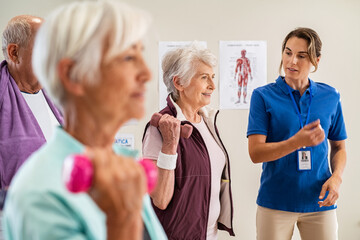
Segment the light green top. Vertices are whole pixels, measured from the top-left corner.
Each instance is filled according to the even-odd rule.
[[[12,240],[25,240],[29,239],[48,240],[66,239],[77,240],[106,240],[106,216],[86,193],[72,194],[66,189],[61,177],[63,162],[68,155],[78,153],[83,153],[85,147],[79,142],[59,127],[56,131],[52,139],[30,157],[19,170],[15,176],[9,189],[5,205],[3,224],[5,239]],[[152,208],[149,196],[145,195],[143,202],[143,220],[151,238],[156,240],[167,239],[162,227],[159,222]],[[138,152],[114,145],[113,149],[118,154],[135,157]],[[21,145],[18,150],[21,151]]]

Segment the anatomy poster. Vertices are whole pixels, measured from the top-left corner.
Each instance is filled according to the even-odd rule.
[[[162,41],[160,42],[159,43],[159,108],[162,109],[167,106],[166,105],[166,99],[168,95],[166,86],[165,85],[163,81],[163,77],[162,64],[162,60],[164,56],[168,51],[173,50],[177,48],[189,45],[193,42],[189,41],[170,41],[172,42],[166,41]],[[198,43],[203,46],[207,48],[207,43],[203,41],[199,41]]]
[[[219,59],[220,81],[220,109],[249,109],[251,96],[254,89],[267,83],[267,56],[266,41],[220,41],[220,54]]]

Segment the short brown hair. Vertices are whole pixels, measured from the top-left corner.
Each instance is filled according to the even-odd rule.
[[[282,54],[285,49],[286,44],[289,39],[293,37],[295,37],[306,40],[308,44],[308,53],[310,58],[310,62],[314,65],[315,69],[313,72],[314,72],[318,69],[318,65],[317,58],[321,56],[321,53],[322,43],[319,36],[313,29],[307,28],[296,28],[296,29],[290,32],[285,38],[282,45]],[[283,63],[282,60],[280,64],[279,70],[280,76]]]

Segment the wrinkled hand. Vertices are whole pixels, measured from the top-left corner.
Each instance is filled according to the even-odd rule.
[[[87,149],[86,155],[90,157],[94,166],[94,175],[92,188],[88,191],[91,197],[98,206],[107,216],[107,227],[109,239],[140,239],[142,236],[142,229],[143,227],[141,214],[143,197],[146,191],[145,176],[144,172],[140,165],[136,163],[133,159],[119,156],[114,153],[111,149],[98,149]],[[117,237],[122,236],[122,238]]]
[[[159,129],[161,133],[163,140],[162,152],[166,154],[175,154],[178,144],[180,136],[180,129],[181,121],[167,114],[163,114],[159,121]]]
[[[342,181],[340,177],[335,175],[333,175],[323,184],[322,189],[319,196],[320,201],[318,203],[320,207],[326,206],[330,206],[334,205],[339,196],[339,191],[340,185]],[[329,192],[328,197],[327,195],[326,199],[322,199],[324,198],[327,191]]]
[[[294,135],[294,136],[299,144],[299,147],[308,146],[315,146],[321,143],[325,138],[325,134],[320,124],[320,120],[316,120],[316,121],[310,123],[305,126]]]

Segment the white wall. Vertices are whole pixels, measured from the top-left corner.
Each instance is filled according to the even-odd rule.
[[[158,111],[158,64],[157,41],[174,41],[199,40],[207,41],[209,49],[218,56],[218,46],[219,40],[266,40],[268,49],[268,70],[267,81],[272,82],[276,79],[281,53],[281,44],[286,34],[296,27],[301,26],[313,28],[318,32],[323,42],[322,58],[318,72],[310,76],[313,80],[327,83],[337,88],[342,95],[342,101],[348,136],[347,144],[348,162],[343,178],[340,197],[338,201],[339,239],[348,240],[360,240],[360,234],[360,160],[360,155],[357,146],[360,142],[357,138],[360,132],[358,124],[360,120],[357,92],[360,88],[360,0],[304,0],[300,1],[288,0],[252,0],[248,1],[238,0],[150,0],[124,0],[134,5],[146,9],[153,15],[154,25],[150,33],[146,54],[149,65],[153,72],[153,80],[148,84],[146,120],[141,121],[138,125],[125,127],[121,131],[125,133],[135,133],[136,149],[141,149],[141,139],[144,125],[154,111]],[[221,110],[219,117],[219,131],[230,156],[231,162],[233,197],[235,205],[234,225],[237,239],[255,239],[255,220],[256,200],[261,170],[261,166],[253,164],[248,156],[246,132],[248,117],[248,110]],[[56,6],[72,0],[31,0],[13,0],[9,1],[1,0],[0,28],[4,28],[8,20],[13,16],[26,13],[43,16]],[[217,92],[213,97],[212,106],[217,108],[219,104],[219,96]],[[219,239],[235,239],[229,237],[224,233],[220,233]],[[214,69],[218,77],[218,69]],[[295,239],[300,239],[296,233]]]

